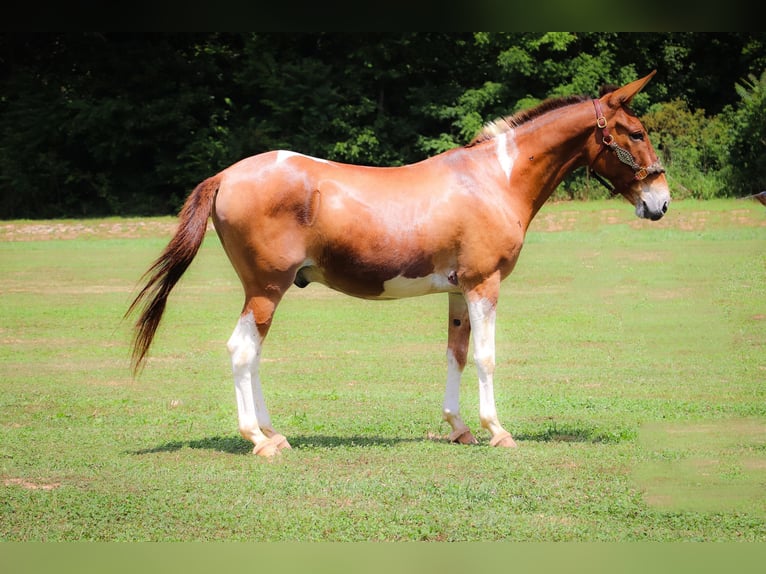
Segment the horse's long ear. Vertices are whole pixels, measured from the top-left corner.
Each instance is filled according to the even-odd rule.
[[[646,76],[625,85],[612,92],[607,96],[608,98],[607,104],[612,108],[617,108],[623,105],[628,105],[633,98],[652,78],[656,74],[656,70],[654,70]]]

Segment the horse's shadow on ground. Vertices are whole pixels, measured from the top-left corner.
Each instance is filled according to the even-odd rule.
[[[442,437],[397,438],[373,436],[338,436],[316,435],[295,435],[288,438],[293,449],[303,449],[307,450],[358,447],[390,447],[405,443],[423,443],[427,442],[448,443],[448,438]],[[249,454],[253,449],[252,443],[246,441],[237,435],[218,436],[186,441],[173,441],[151,448],[129,451],[129,454],[140,455],[175,451],[186,448],[210,450],[233,454]],[[549,429],[544,429],[538,432],[516,434],[514,438],[521,442],[593,443],[621,442],[621,440],[595,433],[588,429],[570,429],[560,432],[553,432]],[[488,440],[480,440],[478,446],[488,446]]]
[[[395,438],[389,438],[370,436],[358,436],[346,437],[315,435],[307,436],[295,435],[288,438],[293,449],[311,449],[380,446],[388,447],[403,443],[429,441],[433,439]],[[211,450],[233,454],[248,454],[253,450],[253,444],[235,435],[229,436],[219,436],[187,441],[173,441],[152,448],[130,451],[130,454],[140,455],[164,452],[170,452],[186,448]]]

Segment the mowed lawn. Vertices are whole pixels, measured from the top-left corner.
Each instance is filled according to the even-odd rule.
[[[389,302],[370,302],[344,297],[318,285],[288,291],[263,351],[264,392],[276,427],[294,447],[271,462],[254,456],[238,433],[233,385],[226,346],[242,304],[241,289],[213,231],[173,295],[144,371],[134,380],[129,367],[131,322],[122,320],[142,274],[168,241],[174,226],[173,218],[0,222],[0,541],[413,541],[766,541],[766,208],[752,201],[676,201],[661,222],[639,221],[624,200],[552,203],[544,206],[531,228],[516,270],[504,283],[497,318],[496,400],[501,421],[517,440],[519,449],[493,449],[479,424],[477,381],[472,361],[465,371],[461,400],[463,415],[480,442],[472,447],[447,444],[448,426],[440,419],[446,371],[446,294]]]

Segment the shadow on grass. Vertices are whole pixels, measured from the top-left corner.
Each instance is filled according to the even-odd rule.
[[[608,443],[613,444],[635,439],[637,435],[636,431],[624,428],[604,429],[580,426],[563,425],[563,426],[554,425],[549,427],[529,432],[520,432],[515,435],[516,439],[520,441],[547,442],[565,442],[588,443]]]
[[[637,433],[629,429],[618,429],[608,430],[577,426],[552,426],[538,430],[518,433],[513,436],[517,441],[542,442],[613,444],[635,439]],[[437,442],[447,444],[447,439],[442,437],[396,438],[373,436],[353,436],[296,435],[287,437],[293,449],[324,449],[358,447],[390,447],[405,443]],[[169,442],[153,448],[130,451],[130,454],[140,455],[164,452],[170,452],[186,448],[211,450],[233,454],[249,454],[252,450],[252,444],[237,435],[211,437],[195,440]],[[488,446],[488,441],[480,439],[479,446]]]
[[[369,436],[358,436],[346,437],[315,435],[308,436],[302,435],[288,436],[288,441],[294,449],[312,449],[358,447],[380,446],[389,447],[404,443],[421,442],[434,442],[431,438],[392,438]],[[219,436],[187,441],[173,441],[152,448],[129,451],[129,454],[140,455],[165,452],[171,452],[185,448],[202,449],[211,450],[233,454],[249,454],[254,447],[251,443],[236,435],[224,437]]]
[[[247,442],[239,436],[230,436],[226,437],[217,436],[197,440],[181,441],[173,441],[151,448],[129,451],[129,454],[141,455],[165,452],[173,452],[185,448],[202,449],[211,450],[235,454],[244,454],[252,451],[252,444]]]

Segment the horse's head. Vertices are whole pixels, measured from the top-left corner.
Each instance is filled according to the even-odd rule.
[[[660,219],[668,209],[670,195],[664,169],[659,161],[642,124],[628,106],[633,97],[645,86],[656,72],[652,72],[645,77],[608,92],[593,100],[595,128],[595,146],[591,156],[590,167],[596,174],[609,180],[614,187],[614,192],[622,195],[634,205],[638,217],[654,220]]]

